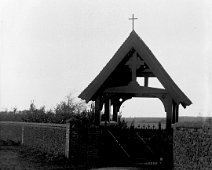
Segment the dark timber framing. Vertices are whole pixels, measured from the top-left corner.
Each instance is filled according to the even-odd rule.
[[[101,111],[104,105],[104,121],[111,122],[111,111],[113,111],[112,121],[117,121],[118,112],[120,107],[123,102],[134,97],[158,98],[163,104],[165,109],[166,115],[166,128],[169,129],[171,128],[171,124],[178,122],[179,110],[179,105],[181,105],[185,108],[193,103],[190,100],[180,89],[174,82],[150,50],[143,41],[137,34],[134,29],[119,49],[108,63],[99,74],[78,97],[85,100],[86,102],[91,101],[95,101],[95,119],[96,125],[100,125],[101,117]],[[160,82],[164,88],[157,88],[149,87],[149,78],[156,77]],[[140,86],[137,81],[137,77],[144,77],[144,86]],[[113,109],[110,107],[113,106]]]

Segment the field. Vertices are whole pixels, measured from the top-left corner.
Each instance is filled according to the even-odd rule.
[[[159,122],[161,123],[162,130],[163,129],[165,128],[166,118],[162,117],[130,117],[126,117],[127,118],[122,118],[122,120],[126,121],[129,128],[132,124],[135,128],[153,128],[153,125],[157,130]],[[182,116],[184,117],[179,117],[179,122],[191,122],[195,123],[202,122],[211,122],[212,124],[212,117],[198,117]]]

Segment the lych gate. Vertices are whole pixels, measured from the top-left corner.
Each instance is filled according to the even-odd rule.
[[[85,100],[86,102],[91,101],[95,101],[95,121],[96,125],[100,125],[101,117],[101,111],[104,105],[104,121],[110,122],[111,121],[117,121],[117,118],[120,107],[123,102],[133,97],[139,97],[158,98],[163,104],[165,109],[166,115],[166,128],[169,129],[171,128],[171,124],[178,122],[179,113],[179,107],[180,103],[184,108],[192,103],[189,99],[180,89],[174,82],[158,61],[150,50],[141,39],[133,29],[129,36],[112,58],[99,74],[79,96],[80,98]],[[157,88],[149,87],[148,84],[149,78],[156,77],[160,82],[164,88]],[[138,77],[144,77],[144,86],[139,85],[137,81]],[[111,113],[113,114],[111,120]],[[111,112],[111,107],[113,109]]]

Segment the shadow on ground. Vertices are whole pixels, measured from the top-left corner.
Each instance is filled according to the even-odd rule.
[[[11,141],[3,142],[5,141],[0,141],[0,169],[3,170],[55,170],[82,169],[81,167],[73,167],[68,161],[68,160],[62,157],[53,157],[55,156],[45,154],[35,149],[24,147],[26,146],[21,146]]]
[[[82,165],[80,166],[75,166],[71,165],[69,161],[63,157],[53,157],[55,156],[45,154],[35,149],[25,147],[11,141],[0,141],[0,170],[87,170],[85,169],[98,170],[135,170],[138,168],[124,167],[116,167],[96,168],[89,168]]]

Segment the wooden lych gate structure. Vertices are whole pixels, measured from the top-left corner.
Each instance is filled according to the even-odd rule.
[[[179,113],[179,105],[181,105],[185,108],[192,103],[190,100],[181,90],[175,83],[168,74],[147,46],[134,30],[133,30],[128,37],[108,63],[99,74],[88,86],[79,96],[79,97],[87,102],[91,101],[95,101],[95,124],[100,126],[101,120],[101,111],[104,105],[104,121],[110,122],[111,121],[117,122],[119,109],[123,102],[133,97],[158,98],[163,104],[165,109],[166,115],[166,130],[171,129],[171,125],[178,121]],[[154,77],[157,78],[164,88],[159,88],[149,87],[149,79]],[[143,86],[139,85],[137,81],[137,77],[143,77],[144,81]],[[111,119],[111,113],[113,114]],[[113,109],[111,112],[111,108]]]

